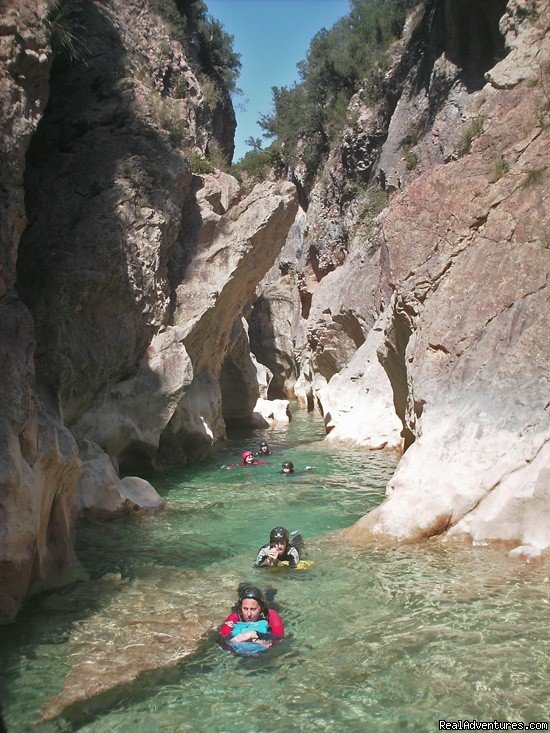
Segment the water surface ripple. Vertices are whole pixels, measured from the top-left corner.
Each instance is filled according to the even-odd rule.
[[[550,718],[548,659],[549,566],[544,563],[527,565],[509,559],[498,549],[427,544],[388,550],[360,551],[315,541],[320,536],[348,525],[382,500],[384,487],[396,464],[392,455],[337,448],[323,444],[324,428],[319,417],[297,413],[289,428],[236,432],[204,462],[147,475],[167,501],[167,511],[154,517],[100,524],[80,523],[77,553],[90,574],[89,583],[31,600],[14,625],[0,630],[0,698],[10,733],[76,731],[83,733],[264,733],[303,731],[436,731],[440,719],[514,720],[535,721]],[[158,639],[170,633],[171,614],[183,606],[220,623],[233,602],[236,584],[246,579],[276,588],[276,600],[289,635],[274,651],[257,659],[238,659],[222,652],[208,633],[197,652],[172,668],[151,671],[97,699],[79,702],[59,718],[33,727],[45,703],[60,692],[78,654],[92,638],[105,651],[121,622],[137,630],[128,647],[139,646],[140,618],[158,619]],[[313,566],[304,572],[271,572],[251,569],[255,553],[277,523],[303,533]],[[243,449],[256,446],[265,437],[274,448],[267,467],[229,470],[223,466],[239,461]],[[281,477],[280,463],[289,457],[297,467],[315,466],[314,472]]]

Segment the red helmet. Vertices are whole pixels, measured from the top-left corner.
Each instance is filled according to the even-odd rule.
[[[245,461],[248,456],[252,456],[254,455],[253,451],[249,450],[242,452],[242,460]]]

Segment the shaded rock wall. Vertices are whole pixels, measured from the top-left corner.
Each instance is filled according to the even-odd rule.
[[[1,555],[0,618],[12,618],[27,594],[46,585],[64,583],[81,571],[73,551],[79,477],[82,473],[79,509],[91,516],[116,516],[123,512],[150,511],[163,506],[152,488],[134,479],[119,480],[117,470],[150,465],[158,461],[183,461],[225,434],[220,376],[230,345],[230,329],[279,253],[297,210],[292,184],[267,184],[244,196],[236,180],[222,173],[193,177],[187,156],[204,154],[213,140],[231,154],[234,112],[225,117],[211,109],[179,43],[171,38],[169,26],[142,0],[75,3],[70,22],[78,40],[76,56],[59,47],[52,63],[49,39],[54,23],[43,2],[31,10],[14,2],[1,23],[4,85],[0,105],[5,122],[1,137],[8,164],[2,171],[1,334],[3,392],[0,401],[1,470],[0,521]],[[247,414],[251,421],[258,387],[255,383]]]
[[[66,582],[81,575],[82,571],[74,553],[74,521],[76,514],[76,488],[80,473],[77,447],[71,435],[60,422],[47,413],[35,393],[34,330],[32,316],[17,296],[14,286],[16,260],[20,238],[26,224],[23,182],[26,152],[47,100],[51,50],[47,25],[45,21],[46,3],[13,2],[0,10],[0,144],[2,155],[0,170],[0,371],[0,554],[0,619],[13,618],[25,596],[32,591]]]

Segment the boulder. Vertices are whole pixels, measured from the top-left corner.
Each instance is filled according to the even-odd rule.
[[[289,423],[290,421],[289,400],[267,400],[259,397],[254,408],[252,420],[257,427],[263,427]]]
[[[193,367],[184,345],[182,330],[175,327],[170,326],[153,338],[139,365],[135,376],[117,383],[108,391],[101,403],[84,413],[75,425],[73,430],[80,436],[95,440],[110,455],[115,457],[121,469],[154,463],[158,449],[161,436],[194,378]]]
[[[78,488],[78,507],[80,515],[93,520],[112,520],[124,515],[153,513],[165,507],[165,503],[148,481],[137,477],[127,477],[120,479],[111,459],[97,444],[80,439],[79,446],[83,469]]]
[[[542,555],[542,551],[538,548],[527,545],[520,545],[509,552],[508,556],[515,559],[520,559],[529,562],[533,560],[539,559]]]

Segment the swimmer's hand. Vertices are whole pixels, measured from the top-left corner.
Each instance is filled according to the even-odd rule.
[[[271,547],[268,551],[267,564],[272,565],[273,565],[277,564],[278,560],[278,553],[277,548],[273,547]]]
[[[314,467],[310,466],[306,466],[304,470],[307,471],[314,470]]]
[[[240,643],[248,641],[259,642],[259,640],[257,633],[254,629],[249,631],[245,631],[231,638],[232,642]]]

